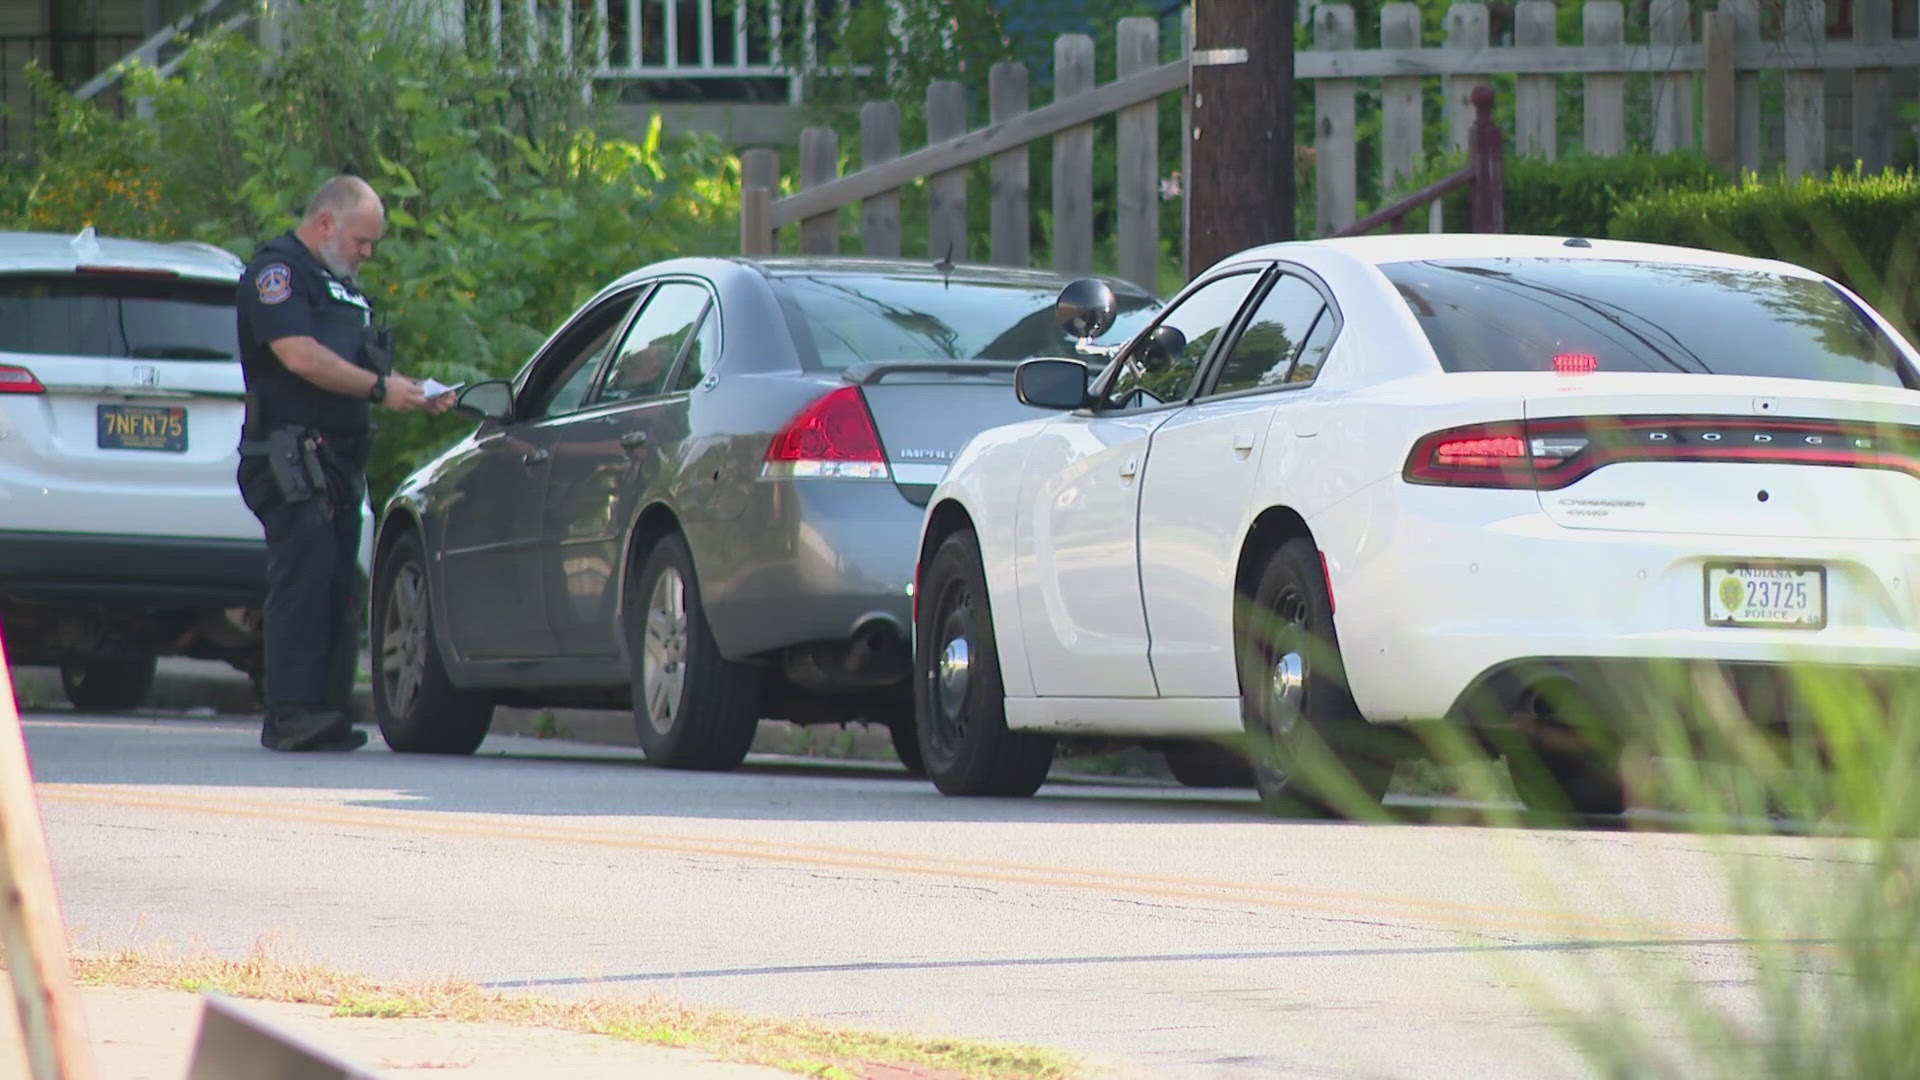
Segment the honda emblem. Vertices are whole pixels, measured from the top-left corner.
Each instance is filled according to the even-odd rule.
[[[140,386],[150,388],[157,387],[158,381],[158,368],[153,365],[139,364],[133,366],[133,374],[135,382]]]

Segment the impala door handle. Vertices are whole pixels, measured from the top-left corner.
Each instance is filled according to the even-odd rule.
[[[619,443],[624,449],[634,450],[646,445],[649,436],[643,431],[630,431],[620,436]]]
[[[537,448],[526,453],[523,457],[523,464],[529,468],[547,462],[551,457],[551,451],[546,448]]]

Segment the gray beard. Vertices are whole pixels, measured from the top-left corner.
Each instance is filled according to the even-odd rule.
[[[352,268],[346,264],[344,260],[324,251],[316,252],[323,266],[336,277],[344,281],[352,278]]]

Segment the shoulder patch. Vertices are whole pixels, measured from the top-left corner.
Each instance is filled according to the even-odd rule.
[[[286,264],[277,262],[268,265],[260,270],[256,277],[255,283],[258,296],[262,303],[272,305],[284,302],[292,296],[291,273],[290,269]]]

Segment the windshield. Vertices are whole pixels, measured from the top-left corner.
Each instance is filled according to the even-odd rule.
[[[807,367],[839,370],[868,361],[973,359],[1015,361],[1044,356],[1080,358],[1072,339],[1057,326],[1054,308],[1060,286],[1023,281],[943,280],[938,276],[909,277],[848,273],[819,273],[776,277],[775,285]],[[1158,300],[1133,292],[1119,292],[1116,322],[1097,343],[1123,342],[1144,325],[1160,307]]]
[[[238,358],[238,341],[233,284],[120,277],[78,277],[67,275],[0,276],[0,351],[29,354],[149,359],[230,361]]]
[[[1758,271],[1646,262],[1558,259],[1474,259],[1391,263],[1380,267],[1415,314],[1446,371],[1652,371],[1778,377],[1890,386],[1915,385],[1896,345],[1839,291],[1823,281]]]

